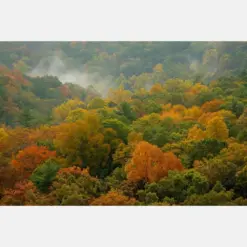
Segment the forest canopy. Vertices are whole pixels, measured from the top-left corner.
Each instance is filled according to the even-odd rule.
[[[7,205],[192,205],[247,205],[247,63],[247,43],[243,42],[56,42],[1,42],[0,48],[0,205]]]

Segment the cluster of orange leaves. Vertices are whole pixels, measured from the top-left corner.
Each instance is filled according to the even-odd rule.
[[[95,205],[101,206],[105,205],[112,206],[116,205],[125,206],[130,205],[130,206],[135,204],[136,203],[136,199],[135,198],[131,198],[124,195],[120,192],[116,191],[110,191],[108,193],[97,198],[92,201],[91,204],[92,205],[97,206]]]
[[[88,168],[84,169],[80,169],[82,168],[76,166],[72,166],[72,167],[61,168],[58,172],[58,174],[70,174],[74,175],[79,176],[83,175],[90,176],[89,171],[89,169]]]
[[[157,181],[164,177],[168,175],[168,170],[184,170],[183,166],[180,160],[171,152],[163,153],[161,149],[156,146],[144,141],[142,141],[137,144],[133,153],[131,161],[126,165],[126,169],[127,175],[128,180],[135,181],[144,180],[148,182],[152,182]]]
[[[186,108],[185,106],[181,105],[176,105],[172,106],[171,104],[167,104],[163,106],[163,111],[161,114],[161,119],[168,118],[168,117],[173,119],[174,122],[180,122],[184,120],[197,120],[203,113],[203,111],[197,106],[193,106],[190,108]]]
[[[225,102],[223,100],[215,99],[214,100],[208,101],[201,106],[202,111],[205,112],[215,112],[219,110],[220,110],[220,106]]]
[[[202,124],[206,125],[209,120],[216,116],[224,117],[228,117],[228,118],[233,120],[234,116],[228,111],[224,110],[220,110],[220,106],[224,103],[224,101],[216,99],[204,103],[201,107],[195,106],[188,108],[182,105],[173,105],[169,104],[163,105],[163,110],[161,114],[161,119],[168,118],[172,118],[174,122],[188,121],[192,120],[197,121]]]
[[[27,180],[22,180],[24,181],[17,182],[14,187],[13,189],[6,189],[3,194],[2,204],[13,205],[28,205],[33,204],[29,201],[31,201],[31,197],[29,193],[30,192],[35,192],[36,190],[36,189],[32,182]]]
[[[11,163],[13,167],[17,170],[22,177],[23,178],[28,178],[36,168],[37,166],[41,164],[48,159],[54,157],[56,157],[56,151],[51,151],[46,148],[47,147],[41,146],[31,145],[33,146],[29,146],[22,150],[18,152],[18,153]]]

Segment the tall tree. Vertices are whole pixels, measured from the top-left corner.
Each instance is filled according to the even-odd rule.
[[[164,153],[156,146],[152,145],[147,142],[143,141],[137,144],[135,149],[133,153],[133,156],[129,164],[126,165],[127,178],[134,181],[143,180],[149,182],[157,181],[163,177],[167,176],[169,170],[183,170],[183,167],[179,159],[172,153],[168,152],[169,153]]]

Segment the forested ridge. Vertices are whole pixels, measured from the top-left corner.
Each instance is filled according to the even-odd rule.
[[[242,42],[47,42],[1,42],[0,48],[0,205],[7,205],[247,205],[247,63],[247,43]]]

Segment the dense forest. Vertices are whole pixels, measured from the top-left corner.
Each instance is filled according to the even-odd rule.
[[[1,42],[0,50],[0,205],[187,205],[247,205],[247,43],[242,42]]]

